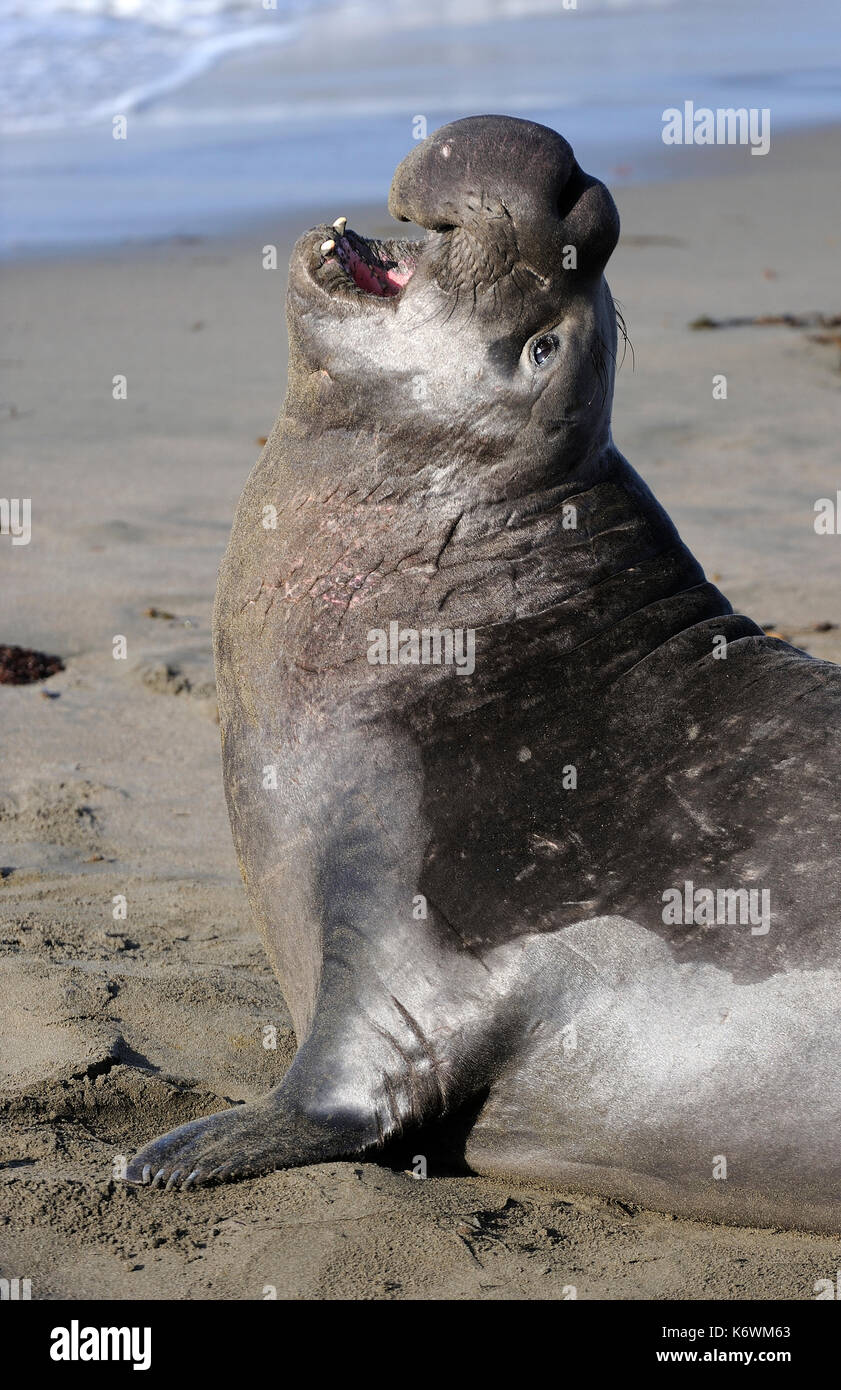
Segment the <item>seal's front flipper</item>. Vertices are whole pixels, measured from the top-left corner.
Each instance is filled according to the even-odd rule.
[[[193,1186],[358,1155],[401,1133],[405,1126],[439,1118],[445,1106],[442,1076],[450,1070],[433,1051],[429,1039],[413,1014],[396,997],[380,998],[373,992],[364,1012],[360,1012],[361,985],[355,985],[349,1001],[341,999],[342,972],[325,971],[320,1005],[311,1029],[282,1082],[262,1098],[187,1124],[149,1143],[129,1164],[126,1176],[128,1182],[160,1186]]]
[[[279,1087],[263,1098],[186,1124],[152,1141],[127,1165],[126,1181],[169,1188],[194,1186],[252,1176],[279,1169],[359,1154],[380,1140],[374,1115],[369,1123],[355,1116],[335,1115],[316,1117],[297,1108]]]

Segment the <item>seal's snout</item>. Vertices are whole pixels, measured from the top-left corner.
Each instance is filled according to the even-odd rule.
[[[477,289],[495,283],[520,263],[551,281],[565,246],[576,246],[578,270],[600,274],[619,237],[619,218],[613,199],[603,184],[582,172],[566,139],[548,128],[528,121],[502,116],[482,116],[463,119],[440,128],[414,149],[397,168],[389,196],[389,211],[397,218],[455,238],[455,261],[441,281],[447,289],[465,277]]]
[[[575,166],[572,148],[558,133],[527,121],[497,115],[466,118],[440,128],[415,148],[396,169],[389,198],[389,209],[396,218],[441,231],[473,221],[478,214],[499,215],[504,204],[513,216],[528,204],[534,213],[541,207],[547,214],[560,206],[562,195]]]

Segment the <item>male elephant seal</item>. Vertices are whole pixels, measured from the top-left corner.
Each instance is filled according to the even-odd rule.
[[[176,1187],[364,1153],[411,1129],[420,1152],[431,1154],[444,1116],[467,1114],[466,1160],[477,1173],[563,1184],[692,1215],[833,1229],[841,1224],[839,961],[841,954],[841,670],[765,635],[710,584],[654,498],[611,441],[610,418],[617,326],[603,268],[618,239],[618,213],[604,185],[583,173],[560,135],[524,120],[485,116],[449,124],[413,149],[394,175],[390,212],[430,230],[425,241],[367,241],[337,220],[301,237],[291,259],[288,299],[291,356],[287,402],[242,496],[218,583],[215,635],[225,782],[234,838],[250,900],[301,1044],[285,1080],[265,1098],[184,1126],[148,1145],[130,1165],[128,1179]]]

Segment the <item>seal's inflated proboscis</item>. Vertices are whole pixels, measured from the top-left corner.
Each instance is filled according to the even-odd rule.
[[[367,241],[338,220],[304,235],[292,253],[288,297],[291,354],[288,399],[241,499],[218,584],[215,637],[225,783],[237,852],[253,910],[291,1011],[300,1047],[285,1080],[266,1098],[185,1126],[151,1144],[130,1164],[129,1179],[179,1186],[376,1151],[388,1137],[419,1129],[418,1151],[431,1154],[444,1117],[467,1113],[466,1160],[476,1172],[575,1186],[676,1211],[746,1221],[837,1228],[841,1221],[839,972],[841,900],[841,669],[798,652],[731,611],[610,436],[617,314],[602,271],[619,235],[616,208],[605,186],[582,173],[563,138],[527,121],[485,116],[450,124],[418,145],[396,171],[389,209],[429,230],[424,241]]]

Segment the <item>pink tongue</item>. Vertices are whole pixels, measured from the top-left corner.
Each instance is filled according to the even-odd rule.
[[[368,292],[379,295],[388,294],[390,290],[385,272],[375,273],[367,263],[358,258],[354,258],[352,265],[352,274],[357,285]]]
[[[412,271],[407,270],[402,272],[397,269],[386,271],[386,277],[389,283],[393,285],[397,289],[401,288],[407,284],[412,276]]]
[[[367,292],[381,296],[390,296],[395,294],[411,279],[411,272],[392,269],[373,268],[352,250],[350,258],[350,270],[357,285]]]

